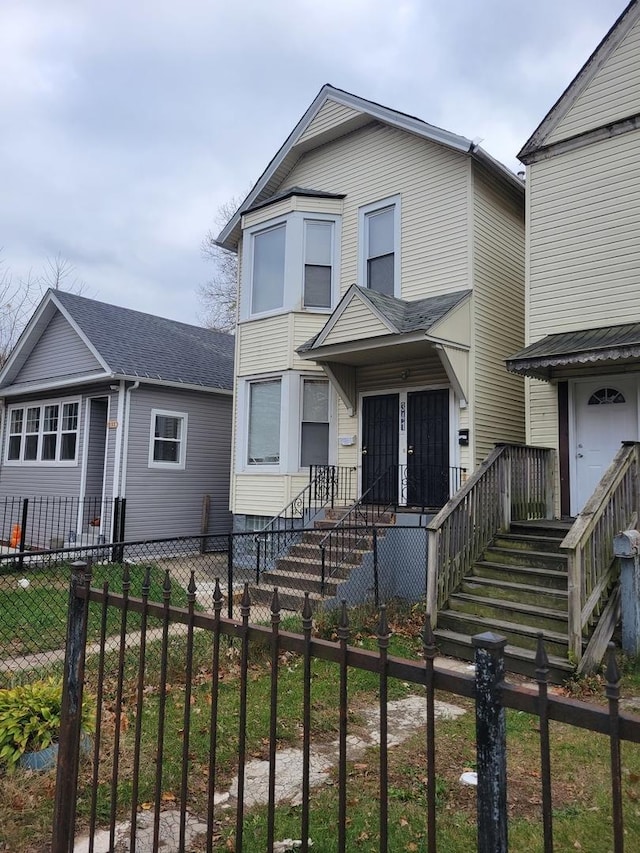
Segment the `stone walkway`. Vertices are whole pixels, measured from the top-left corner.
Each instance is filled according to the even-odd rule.
[[[400,744],[421,728],[426,727],[426,704],[423,696],[413,695],[388,703],[388,744],[391,748]],[[275,798],[277,803],[286,802],[298,806],[302,800],[302,750],[289,748],[277,751]],[[366,723],[358,735],[349,735],[347,739],[347,757],[350,762],[361,757],[369,747],[379,746],[380,740],[380,716],[379,705],[358,711]],[[245,765],[245,804],[248,808],[268,804],[269,761],[254,760]],[[312,747],[310,758],[310,784],[313,789],[328,782],[332,768],[337,765],[339,757],[339,742],[337,741]],[[179,836],[179,811],[172,809],[160,813],[162,853],[177,853]],[[139,853],[153,853],[153,811],[140,812],[137,820],[136,849]],[[111,853],[129,853],[130,822],[126,821],[116,827],[116,845]],[[186,841],[190,845],[207,830],[206,825],[195,815],[187,814]],[[436,719],[453,719],[467,712],[455,705],[435,700]],[[216,795],[216,805],[223,809],[232,807],[237,797],[238,780],[236,776],[228,791]],[[95,853],[109,853],[109,832],[100,831],[94,838]],[[273,849],[282,853],[294,850],[300,846],[300,840],[284,839]],[[437,658],[436,663],[451,669],[468,672],[470,665]],[[89,841],[86,837],[75,842],[74,853],[87,853]]]

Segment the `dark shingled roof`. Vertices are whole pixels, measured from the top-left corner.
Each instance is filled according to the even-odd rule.
[[[507,359],[507,367],[511,372],[545,379],[550,368],[599,361],[640,358],[640,323],[627,324],[560,333],[549,335],[529,346]]]
[[[56,289],[52,294],[66,310],[107,364],[111,372],[128,376],[144,377],[232,391],[233,382],[234,338],[230,335],[94,300]]]
[[[345,194],[339,194],[295,186],[277,193],[257,203],[243,211],[244,214],[257,210],[281,200],[297,195],[305,197],[316,197],[334,199],[341,199],[345,198]]]
[[[390,334],[406,334],[417,331],[427,331],[465,298],[469,295],[470,290],[463,290],[413,301],[408,301],[378,293],[373,290],[357,287],[359,294],[384,316],[387,321],[392,327]],[[299,347],[297,351],[303,353],[312,349],[320,333]]]

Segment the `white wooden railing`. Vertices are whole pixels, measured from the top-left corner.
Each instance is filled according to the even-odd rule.
[[[582,656],[582,641],[584,635],[595,618],[614,581],[618,570],[613,549],[613,541],[615,534],[636,525],[638,517],[638,479],[640,472],[640,444],[625,442],[620,449],[584,508],[578,516],[562,543],[560,548],[568,555],[568,591],[569,649],[577,664]]]
[[[509,528],[511,521],[553,517],[554,502],[553,487],[553,473],[554,453],[551,449],[517,445],[498,445],[478,469],[427,526],[429,540],[428,545],[427,609],[433,625],[437,625],[437,613],[470,571],[496,533]]]

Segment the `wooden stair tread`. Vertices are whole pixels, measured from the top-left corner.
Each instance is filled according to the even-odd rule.
[[[531,574],[539,574],[544,577],[562,578],[567,579],[567,571],[562,571],[528,566],[508,563],[503,563],[484,560],[479,560],[474,564],[481,567],[489,567],[493,569],[503,570],[506,572],[519,571]]]
[[[542,607],[503,599],[498,599],[472,595],[468,593],[455,593],[451,596],[450,601],[459,599],[470,602],[510,609],[523,614],[531,613],[532,615],[567,621],[568,617],[566,612],[561,611],[551,608]],[[450,605],[446,611],[455,610]]]
[[[488,578],[477,575],[468,575],[463,579],[463,583],[480,585],[481,586],[494,586],[503,587],[514,592],[521,591],[527,593],[534,594],[558,596],[568,599],[568,590],[546,587],[529,584],[524,584],[493,578]]]
[[[470,636],[447,629],[435,628],[434,633],[436,640],[441,639],[449,639],[461,645],[467,646],[470,650],[474,649]],[[522,647],[507,644],[505,647],[505,655],[523,660],[531,663],[535,665],[536,651]],[[573,672],[574,668],[567,659],[556,655],[548,655],[549,664],[557,668],[565,670],[569,673]]]
[[[502,631],[520,634],[527,637],[537,636],[541,631],[545,640],[562,644],[567,644],[567,634],[560,633],[541,628],[527,626],[520,623],[496,619],[490,619],[470,613],[453,610],[448,608],[440,611],[440,616],[446,617],[450,614],[453,617],[478,625],[478,633],[482,633],[490,627],[494,631],[499,633]]]

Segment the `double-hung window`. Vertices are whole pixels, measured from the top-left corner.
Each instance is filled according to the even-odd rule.
[[[391,296],[399,295],[399,202],[396,198],[377,205],[369,205],[361,209],[360,225],[361,229],[361,276],[364,286],[379,293]]]
[[[247,452],[247,465],[278,465],[280,461],[281,379],[272,380],[256,381],[249,383],[248,443]]]
[[[304,282],[303,305],[307,308],[331,308],[332,288],[333,253],[333,241],[334,223],[330,221],[310,220],[304,220]]]
[[[301,455],[300,460],[301,468],[313,465],[328,465],[329,445],[329,383],[325,380],[309,379],[303,378],[302,383]]]
[[[276,310],[284,306],[285,266],[286,225],[282,224],[259,232],[253,235],[252,281],[251,296],[251,313],[256,314]]]
[[[149,468],[173,469],[185,469],[186,451],[187,421],[187,413],[158,410],[153,409],[151,413],[151,431],[149,455]]]
[[[10,407],[9,412],[9,426],[6,457],[8,463],[46,463],[50,464],[63,463],[73,464],[77,462],[79,407],[79,401],[57,401],[19,407]]]

